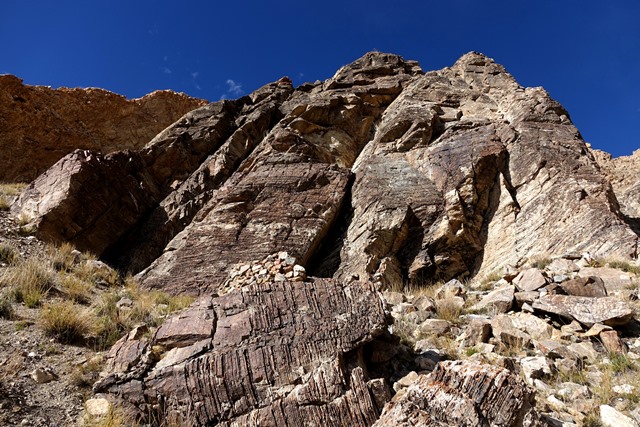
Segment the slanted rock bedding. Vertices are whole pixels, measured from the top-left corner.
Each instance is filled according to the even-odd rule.
[[[22,192],[0,200],[1,220],[17,231],[0,237],[28,252],[43,250],[42,240],[95,253],[121,290],[91,289],[104,305],[82,294],[72,303],[105,315],[115,323],[134,314],[142,321],[114,331],[112,347],[89,357],[94,391],[60,398],[70,410],[63,414],[52,403],[40,418],[16,404],[28,389],[50,393],[68,381],[70,358],[43,356],[42,363],[24,363],[29,354],[4,360],[20,360],[12,382],[0,386],[14,394],[0,400],[0,409],[14,411],[0,420],[11,425],[69,421],[93,424],[266,426],[419,425],[514,426],[637,425],[640,358],[638,227],[632,201],[634,156],[618,163],[586,145],[563,108],[541,88],[524,88],[500,65],[476,51],[466,54],[450,67],[425,73],[417,63],[392,54],[372,52],[342,68],[330,79],[295,87],[285,77],[242,98],[211,103],[188,113],[141,146],[106,154],[78,149],[57,161]],[[8,278],[15,270],[8,259],[0,265],[3,310],[27,313]],[[22,332],[17,319],[7,314],[0,327],[35,342],[45,329],[41,321]],[[57,285],[44,296],[46,304],[72,297],[72,290]],[[80,267],[55,261],[62,282]],[[181,307],[172,298],[197,298],[188,308],[168,315]],[[124,278],[101,261],[136,276]],[[153,299],[152,307],[141,308],[141,295]],[[58,351],[67,352],[69,343],[58,342]],[[93,332],[81,332],[85,345]],[[47,372],[51,362],[63,365]]]

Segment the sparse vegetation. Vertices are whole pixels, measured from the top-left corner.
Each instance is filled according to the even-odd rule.
[[[503,274],[498,270],[494,270],[483,277],[480,283],[482,287],[483,286],[489,285],[493,283],[498,281],[503,278]]]
[[[134,418],[126,414],[124,410],[118,407],[111,406],[106,416],[100,417],[93,417],[87,416],[84,422],[84,427],[136,427],[139,425]]]
[[[613,352],[609,352],[608,357],[610,364],[608,365],[613,373],[618,374],[622,374],[629,371],[636,371],[637,367],[634,361],[630,359],[628,355],[620,353]]]
[[[10,297],[3,292],[0,295],[0,318],[9,319],[13,318],[14,313]]]
[[[599,415],[594,413],[589,413],[583,420],[583,426],[586,427],[604,427],[604,426],[601,421]]]
[[[0,287],[9,287],[15,302],[24,302],[27,307],[32,308],[39,306],[42,300],[48,293],[54,285],[54,272],[49,268],[47,264],[37,260],[32,257],[9,268],[0,278]]]
[[[631,263],[627,261],[617,260],[612,260],[607,263],[608,267],[619,269],[625,272],[630,273],[637,275],[640,275],[640,266]]]
[[[19,195],[22,191],[27,185],[23,183],[10,183],[2,182],[0,185],[0,194],[10,196],[14,196]]]
[[[454,323],[458,323],[460,320],[460,316],[462,313],[462,308],[457,304],[455,299],[451,298],[444,298],[446,299],[436,300],[436,313],[438,318]]]
[[[0,195],[0,210],[7,210],[10,208],[10,204],[9,201],[6,196],[2,195]]]
[[[541,270],[545,269],[549,264],[551,264],[552,260],[551,258],[544,256],[540,256],[532,258],[530,263],[531,267]]]
[[[18,251],[12,246],[4,243],[0,243],[0,262],[5,263],[9,265],[14,265],[18,261],[19,257]]]
[[[59,301],[45,304],[40,314],[40,322],[43,329],[46,333],[63,343],[72,343],[81,341],[94,329],[95,320],[84,307],[80,306],[69,301]]]

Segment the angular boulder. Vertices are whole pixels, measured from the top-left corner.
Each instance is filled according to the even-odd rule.
[[[602,323],[609,326],[623,325],[629,322],[633,317],[633,310],[628,304],[614,297],[606,297],[594,298],[563,295],[546,295],[533,302],[533,308],[540,311],[554,314],[570,320],[575,320],[587,327],[591,327],[596,323]]]
[[[386,405],[380,419],[373,425],[377,427],[391,426],[404,427],[414,426],[431,427],[461,426],[472,427],[484,427],[490,425],[509,427],[533,426],[544,426],[534,408],[534,398],[535,394],[519,376],[503,368],[467,361],[448,361],[439,363],[436,369],[430,375],[422,375],[399,396]]]

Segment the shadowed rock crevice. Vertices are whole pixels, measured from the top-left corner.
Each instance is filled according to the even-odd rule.
[[[306,268],[311,276],[323,278],[332,278],[341,264],[340,254],[345,240],[345,235],[353,218],[353,210],[351,194],[354,178],[353,174],[349,180],[348,186],[338,212],[335,220],[325,237],[318,246],[318,248],[310,258]]]

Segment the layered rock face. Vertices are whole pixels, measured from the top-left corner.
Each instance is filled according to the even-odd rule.
[[[610,184],[563,108],[541,88],[523,88],[499,65],[479,53],[467,53],[451,67],[423,74],[418,64],[395,55],[373,52],[340,69],[332,79],[295,88],[284,78],[238,100],[211,104],[191,112],[136,151],[103,156],[75,152],[34,181],[13,207],[14,213],[30,219],[42,237],[56,241],[72,241],[78,248],[91,250],[127,270],[139,273],[145,287],[195,294],[217,292],[234,263],[258,258],[283,249],[293,254],[312,275],[346,280],[355,277],[379,281],[386,285],[479,275],[522,262],[536,255],[556,255],[587,251],[596,256],[637,256],[637,239],[630,216],[622,212]],[[79,214],[81,207],[95,207]]]
[[[64,156],[78,148],[93,150],[105,153],[126,149],[139,149],[158,133],[189,111],[206,104],[206,101],[170,91],[157,91],[138,99],[128,100],[124,97],[101,89],[91,88],[86,89],[68,88],[53,89],[46,87],[24,85],[20,79],[11,75],[0,75],[0,162],[3,166],[0,172],[0,181],[13,181],[30,182]]]
[[[333,425],[370,426],[376,421],[390,395],[388,385],[382,378],[371,378],[363,356],[363,346],[383,332],[386,324],[382,301],[370,283],[353,282],[347,285],[331,279],[316,279],[310,282],[266,281],[260,284],[249,285],[218,298],[204,298],[182,313],[167,320],[149,340],[142,329],[135,330],[115,344],[109,353],[105,369],[106,375],[94,386],[94,390],[117,395],[142,415],[156,414],[155,418],[186,426],[207,425],[234,426],[320,426]]]
[[[600,166],[602,171],[611,183],[620,206],[620,210],[632,226],[637,234],[640,233],[640,182],[637,177],[640,176],[640,150],[636,150],[631,156],[623,156],[614,158],[609,154],[599,150],[592,150],[593,154]]]

